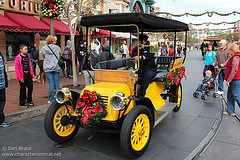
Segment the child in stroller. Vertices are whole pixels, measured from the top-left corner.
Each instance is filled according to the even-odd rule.
[[[218,95],[217,95],[215,91],[217,90],[215,89],[217,84],[216,81],[218,74],[218,69],[216,68],[212,65],[210,65],[207,69],[205,73],[206,73],[206,75],[202,81],[202,83],[198,85],[198,86],[197,90],[193,93],[193,96],[197,98],[199,97],[200,93],[202,93],[201,98],[204,100],[206,100],[208,95],[210,95],[210,91],[214,91],[213,93],[213,97],[216,98],[217,98]]]

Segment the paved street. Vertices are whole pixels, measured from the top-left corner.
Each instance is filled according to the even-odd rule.
[[[215,121],[218,120],[221,114],[221,110],[220,99],[215,99],[211,96],[205,101],[193,98],[192,94],[202,79],[202,70],[203,62],[199,51],[195,50],[188,53],[188,56],[185,65],[187,69],[187,80],[183,80],[183,99],[182,108],[179,112],[169,114],[158,126],[153,129],[153,133],[151,141],[144,155],[138,159],[143,160],[150,159],[155,160],[181,160],[187,157],[202,141],[212,128]],[[43,160],[54,159],[78,159],[82,160],[87,159],[95,160],[118,159],[128,159],[122,153],[120,148],[119,135],[117,134],[94,133],[92,139],[87,139],[92,135],[91,130],[80,129],[73,141],[74,145],[67,148],[57,148],[53,147],[53,143],[47,136],[43,128],[44,115],[14,123],[10,128],[0,128],[0,159],[8,159],[31,160],[34,158]],[[230,140],[221,133],[221,129],[216,139],[207,151],[203,155],[200,159],[235,159],[227,154],[238,153],[236,149],[236,144],[239,150],[239,138],[234,137],[234,133],[239,133],[239,128],[236,127],[236,122],[230,116],[224,116],[224,122],[222,128],[227,129],[229,133]],[[35,154],[43,154],[40,156],[29,157],[25,155],[21,157],[21,153]],[[223,152],[219,154],[223,148],[225,142],[228,142],[227,152]],[[230,150],[231,148],[234,148],[231,153]],[[8,153],[13,153],[13,155],[8,155]],[[232,134],[231,130],[235,130]],[[238,144],[234,142],[238,140]],[[239,154],[237,159],[240,159]],[[50,156],[55,155],[54,158]]]

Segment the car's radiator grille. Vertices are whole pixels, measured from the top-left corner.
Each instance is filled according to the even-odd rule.
[[[101,96],[102,99],[105,105],[107,105],[108,101],[108,96]]]

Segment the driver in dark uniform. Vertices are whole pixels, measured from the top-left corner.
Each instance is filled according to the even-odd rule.
[[[136,97],[135,96],[136,100],[140,100],[144,98],[146,93],[146,91],[149,85],[155,77],[156,75],[156,71],[157,69],[154,58],[154,54],[151,54],[150,51],[150,47],[144,47],[144,45],[149,45],[148,38],[148,36],[143,34],[139,36],[139,40],[141,44],[140,47],[139,56],[140,54],[140,70],[139,68],[140,77],[142,77],[142,82],[140,88]],[[133,60],[138,61],[137,51],[137,47],[135,47],[133,51],[133,53],[134,57],[131,59],[135,59]]]

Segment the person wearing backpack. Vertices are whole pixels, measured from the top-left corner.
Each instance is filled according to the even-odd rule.
[[[71,48],[72,44],[70,40],[68,40],[67,43],[67,45],[64,50],[63,53],[64,60],[66,61],[67,73],[67,78],[70,78],[68,79],[72,78],[72,53]]]

